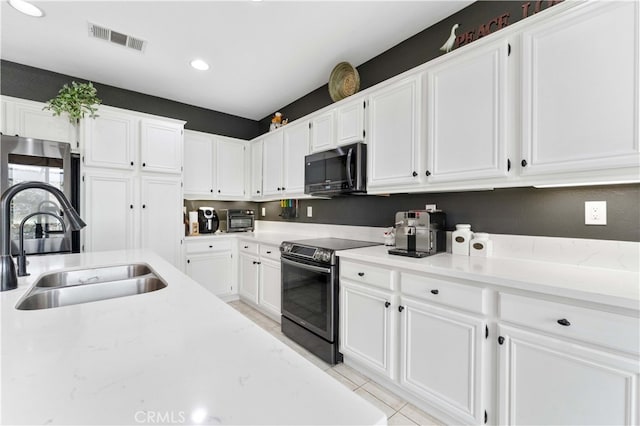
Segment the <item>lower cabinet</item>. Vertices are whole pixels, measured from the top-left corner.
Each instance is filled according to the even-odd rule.
[[[261,259],[259,266],[259,293],[258,304],[266,310],[270,312],[272,316],[279,317],[281,313],[281,270],[280,263],[272,260],[265,259]]]
[[[470,423],[479,424],[484,423],[484,413],[482,405],[482,391],[484,371],[485,323],[484,319],[423,303],[414,299],[401,297],[400,305],[403,309],[399,316],[400,330],[400,384],[411,392],[440,406],[444,409],[453,412]]]
[[[261,311],[280,323],[281,309],[281,272],[279,247],[274,245],[240,241],[239,258],[240,265],[239,292],[240,298],[252,304]]]
[[[238,292],[234,284],[235,280],[235,276],[234,272],[235,268],[233,256],[232,244],[230,240],[217,242],[213,241],[195,241],[191,240],[186,242],[186,260],[185,271],[190,277],[214,294],[224,299],[234,295]]]
[[[240,252],[239,257],[240,268],[239,269],[239,295],[244,300],[256,304],[258,303],[259,273],[258,265],[260,260],[257,256],[241,253]]]

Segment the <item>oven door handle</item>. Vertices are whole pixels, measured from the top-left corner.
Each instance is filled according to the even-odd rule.
[[[324,268],[297,262],[284,258],[281,258],[282,263],[288,264],[292,266],[311,271],[315,272],[319,272],[328,274],[332,273],[330,268]]]

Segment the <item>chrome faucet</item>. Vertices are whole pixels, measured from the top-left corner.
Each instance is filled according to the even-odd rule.
[[[0,199],[0,213],[1,217],[0,228],[1,239],[0,256],[0,291],[5,291],[17,288],[17,276],[15,266],[11,256],[10,217],[10,208],[12,199],[19,193],[27,189],[42,189],[52,194],[58,200],[67,219],[71,230],[79,230],[87,225],[80,217],[61,190],[43,182],[33,181],[29,181],[16,184],[8,188],[2,195]]]
[[[51,216],[57,219],[60,223],[62,225],[63,233],[66,233],[66,225],[62,217],[56,214],[51,212],[42,211],[38,211],[28,215],[24,217],[20,224],[19,231],[20,240],[19,249],[19,254],[17,260],[18,265],[18,269],[17,276],[21,277],[29,275],[26,270],[26,254],[24,250],[24,226],[27,221],[34,216],[45,215]]]

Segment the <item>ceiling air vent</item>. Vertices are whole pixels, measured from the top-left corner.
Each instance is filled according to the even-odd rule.
[[[89,36],[108,41],[118,45],[130,48],[138,51],[143,52],[146,45],[145,41],[98,25],[89,22],[88,26],[89,32]]]

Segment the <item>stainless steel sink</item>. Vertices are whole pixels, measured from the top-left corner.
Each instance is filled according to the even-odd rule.
[[[147,265],[140,264],[118,266],[70,271],[56,272],[42,276],[18,302],[16,306],[17,310],[38,310],[91,302],[152,292],[165,288],[167,284],[152,271]]]
[[[122,280],[147,275],[153,272],[147,264],[129,264],[87,269],[54,272],[41,276],[35,284],[36,287],[61,287],[90,284]]]

